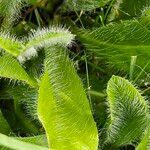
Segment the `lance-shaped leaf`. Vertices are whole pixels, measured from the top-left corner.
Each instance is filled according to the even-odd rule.
[[[137,73],[141,72],[141,68],[144,69],[143,74],[141,75],[146,75],[149,73],[150,67],[149,63],[150,57],[149,48],[150,50],[150,32],[148,28],[142,23],[136,20],[132,20],[134,21],[125,21],[121,23],[117,24],[111,24],[107,26],[93,30],[94,31],[88,31],[82,30],[81,32],[77,33],[80,39],[86,46],[89,51],[93,53],[97,56],[99,60],[105,58],[105,59],[109,65],[121,70],[128,72],[129,72],[130,68],[131,55],[132,56],[137,56],[137,60],[135,66],[135,72],[133,76],[136,77]]]
[[[64,49],[60,47],[53,47],[46,50],[46,55],[45,70],[47,70],[43,77],[41,81],[39,92],[38,107],[38,114],[41,121],[46,131],[47,136],[50,148],[66,150],[66,149],[79,150],[84,149],[88,149],[97,150],[98,146],[98,135],[95,122],[94,122],[88,101],[80,80],[76,73],[72,63],[66,55]]]
[[[22,150],[28,150],[26,149],[33,150],[48,150],[48,148],[44,147],[29,143],[25,142],[19,140],[14,138],[15,137],[9,137],[0,133],[0,146],[1,146],[0,148],[2,149],[9,148],[7,149]]]
[[[37,81],[29,76],[23,68],[17,61],[18,60],[16,60],[10,56],[6,55],[5,55],[1,57],[0,58],[0,76],[3,77],[4,77],[16,80],[20,80],[25,82],[32,86],[37,86]]]
[[[8,123],[7,122],[2,113],[0,109],[0,133],[6,134],[6,135],[10,134],[11,130]]]
[[[107,135],[107,142],[112,144],[117,147],[120,146],[131,143],[132,142],[136,139],[140,137],[147,126],[149,121],[148,118],[148,106],[144,99],[138,91],[130,82],[123,78],[115,76],[112,76],[112,77],[108,83],[107,90],[108,98],[108,102],[110,113],[110,120]]]

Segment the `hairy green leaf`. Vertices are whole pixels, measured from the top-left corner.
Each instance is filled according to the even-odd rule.
[[[74,40],[74,35],[70,32],[67,30],[63,28],[59,27],[48,27],[50,28],[46,28],[35,30],[34,30],[29,34],[27,39],[26,42],[26,49],[25,47],[24,52],[17,58],[21,61],[27,60],[36,55],[37,55],[37,52],[38,48],[43,48],[49,46],[60,45],[65,47],[72,42],[73,38]]]
[[[107,143],[111,143],[117,147],[120,146],[131,143],[132,142],[136,139],[140,137],[147,126],[149,121],[148,114],[148,106],[144,99],[138,91],[130,82],[123,78],[115,76],[112,76],[112,77],[108,83],[107,90],[108,97],[108,101],[110,112],[110,118],[109,125],[107,133]]]
[[[142,75],[149,77],[148,74],[150,69],[150,65],[148,65],[150,59],[150,55],[149,51],[150,47],[150,30],[142,23],[136,20],[132,20],[134,21],[125,21],[121,23],[117,24],[111,24],[107,26],[90,31],[82,30],[81,32],[77,33],[80,40],[85,44],[87,49],[91,52],[95,54],[98,59],[100,59],[105,58],[107,62],[109,65],[125,72],[129,72],[130,68],[131,55],[132,56],[137,56],[137,59],[135,69],[134,78],[143,68],[144,70]]]
[[[43,77],[41,82],[39,91],[38,110],[38,114],[41,121],[46,131],[47,136],[49,143],[50,148],[59,149],[61,146],[61,149],[74,149],[72,150],[88,149],[97,150],[98,146],[98,135],[95,123],[93,119],[88,101],[80,80],[75,71],[72,63],[66,55],[65,53],[65,49],[60,47],[52,47],[48,49],[47,48],[46,53],[45,70],[47,70]]]
[[[20,80],[25,82],[32,86],[37,86],[37,81],[29,76],[25,71],[21,65],[16,61],[18,60],[16,60],[10,56],[6,55],[5,55],[1,57],[0,58],[0,76],[3,77],[4,77],[16,80]]]

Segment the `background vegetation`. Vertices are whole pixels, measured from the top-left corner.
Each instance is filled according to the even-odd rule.
[[[1,0],[0,5],[0,104],[0,149],[14,149],[25,150],[44,149],[73,150],[94,150],[101,149],[112,150],[123,149],[150,150],[149,108],[150,86],[150,0],[49,0]]]

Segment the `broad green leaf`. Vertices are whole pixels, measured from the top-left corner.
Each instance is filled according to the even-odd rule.
[[[137,58],[134,75],[132,76],[135,78],[139,72],[143,69],[144,69],[143,74],[141,75],[148,76],[148,75],[150,68],[149,62],[150,58],[150,52],[149,54],[150,44],[150,30],[146,27],[142,21],[132,20],[134,21],[125,21],[121,23],[115,24],[111,24],[107,26],[93,30],[94,31],[81,30],[83,31],[77,33],[79,38],[86,46],[89,52],[94,53],[96,57],[99,57],[96,59],[102,60],[100,59],[105,59],[108,64],[109,62],[109,66],[114,67],[120,70],[122,70],[129,73],[131,57],[133,56],[137,56]]]
[[[72,62],[68,58],[65,53],[65,49],[60,47],[52,47],[48,49],[47,48],[46,53],[45,70],[47,70],[43,77],[41,81],[39,92],[38,107],[38,115],[46,131],[47,136],[49,143],[49,148],[60,149],[70,149],[75,150],[88,149],[97,150],[98,146],[98,135],[95,122],[94,122],[88,101],[80,80],[75,71]]]
[[[5,135],[0,133],[0,146],[2,146],[8,148],[12,150],[48,150],[48,148],[44,147],[29,143],[18,140],[13,137],[9,137]]]
[[[29,76],[25,71],[21,65],[13,58],[7,55],[3,55],[5,56],[0,57],[0,76],[3,77],[4,77],[16,80],[20,80],[25,82],[32,86],[35,86],[33,87],[37,86],[37,81]]]
[[[108,104],[110,112],[110,118],[109,125],[107,133],[107,143],[112,143],[115,147],[122,146],[128,144],[129,144],[141,136],[143,132],[146,128],[147,127],[149,122],[148,111],[148,106],[144,99],[135,87],[127,80],[123,78],[116,76],[112,76],[112,77],[108,83],[107,89],[108,99]]]
[[[11,130],[8,123],[7,122],[2,113],[0,109],[0,133],[2,133],[8,135],[10,134]]]

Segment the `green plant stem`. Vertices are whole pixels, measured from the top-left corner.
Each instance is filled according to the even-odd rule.
[[[129,76],[131,82],[133,80],[133,76],[136,63],[137,57],[138,56],[131,56],[131,60],[130,69],[130,78]]]
[[[101,98],[106,97],[106,94],[101,92],[91,90],[87,92],[91,94],[89,95],[92,95],[98,97],[103,97]]]
[[[90,85],[89,76],[88,65],[86,53],[84,50],[84,54],[85,58],[84,56],[85,60],[86,74],[87,84],[88,96],[91,109],[92,113],[93,112],[92,101],[91,96],[89,90],[90,92]]]
[[[105,23],[107,18],[107,17],[110,10],[115,0],[113,0],[109,3],[111,4],[109,5],[105,15],[104,18]]]

